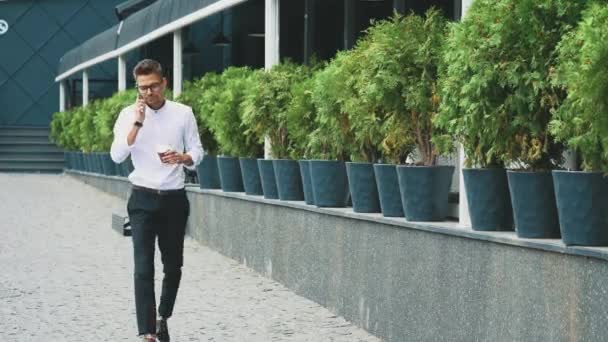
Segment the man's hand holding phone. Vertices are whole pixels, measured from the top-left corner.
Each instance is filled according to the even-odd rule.
[[[135,107],[135,121],[142,123],[144,122],[145,118],[145,111],[146,105],[145,101],[141,95],[138,95],[138,96]]]

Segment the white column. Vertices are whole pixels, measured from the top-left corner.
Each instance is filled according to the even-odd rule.
[[[464,184],[462,169],[466,166],[464,164],[465,158],[465,154],[464,149],[461,144],[458,144],[459,176],[459,225],[466,227],[471,227],[471,222],[469,212],[469,208],[467,199],[466,194],[466,190]],[[462,0],[462,15],[461,20],[465,16],[467,11],[471,4],[472,0]]]
[[[89,102],[89,86],[88,71],[84,69],[82,76],[82,104],[83,106],[87,106]]]
[[[66,91],[65,82],[67,81],[61,80],[59,83],[59,110],[60,112],[64,112],[66,108]]]
[[[280,21],[279,0],[265,0],[265,69],[268,70],[280,62],[279,40],[280,36]],[[264,147],[264,159],[271,159],[271,146],[269,138],[266,136]]]
[[[173,97],[175,98],[179,96],[182,92],[183,70],[182,47],[182,33],[181,29],[177,29],[179,30],[174,31],[173,38]]]
[[[122,91],[126,90],[126,59],[124,55],[120,55],[118,58],[118,91]]]
[[[279,13],[279,0],[266,0],[265,3],[265,68],[268,70],[280,62],[279,47],[280,24]]]

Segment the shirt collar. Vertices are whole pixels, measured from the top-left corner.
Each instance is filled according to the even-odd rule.
[[[147,106],[149,110],[156,114],[164,110],[167,106],[167,100],[165,99],[161,107],[157,109],[154,109],[149,106]]]

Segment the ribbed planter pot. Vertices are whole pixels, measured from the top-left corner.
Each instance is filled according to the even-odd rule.
[[[84,169],[83,162],[82,153],[78,151],[76,151],[72,153],[74,153],[75,163],[75,170],[83,171]]]
[[[516,233],[520,238],[560,238],[559,223],[552,176],[551,172],[534,172],[512,171],[507,171]]]
[[[289,160],[281,159],[279,160],[273,160],[273,164],[278,194],[280,200],[293,201],[303,201],[304,197],[302,185],[302,179],[298,162],[294,160]]]
[[[567,245],[596,246],[608,246],[608,178],[601,173],[594,172],[553,171],[553,177],[562,241]]]
[[[197,167],[197,177],[199,181],[199,187],[202,189],[220,189],[221,185],[220,181],[217,161],[217,157],[209,155],[204,155],[202,161]]]
[[[240,166],[239,159],[234,157],[217,157],[218,167],[220,179],[221,187],[224,192],[244,192],[244,190]]]
[[[373,164],[371,163],[362,163],[346,162],[346,168],[352,203],[353,211],[360,213],[380,213],[380,206],[377,186],[375,178]]]
[[[83,156],[84,166],[86,172],[93,172],[92,159],[92,155],[89,153],[87,153],[83,152]]]
[[[279,199],[277,188],[275,175],[274,170],[273,161],[268,159],[258,159],[257,161],[263,192],[264,198],[269,199]]]
[[[304,197],[306,204],[311,205],[315,205],[314,199],[314,195],[312,187],[312,183],[310,173],[310,164],[309,160],[298,160],[302,181]]]
[[[119,163],[114,163],[115,171],[116,175],[119,176],[124,177],[124,174],[122,165]]]
[[[508,185],[506,170],[501,168],[490,168],[488,169],[463,169],[463,174],[464,182],[471,221],[472,229],[479,231],[513,231],[513,215]]]
[[[257,158],[239,158],[244,190],[247,195],[263,195],[263,190],[260,177],[259,169],[258,167]]]
[[[107,174],[105,172],[103,160],[103,153],[99,152],[94,152],[95,159],[96,165],[96,172],[99,174],[103,175]]]
[[[407,220],[412,221],[440,221],[444,220],[448,212],[448,196],[454,170],[454,166],[407,166],[401,165],[397,167],[398,179],[404,214]]]
[[[102,160],[104,172],[105,175],[112,176],[116,175],[116,169],[114,165],[114,162],[112,161],[110,153],[103,153],[102,156]]]
[[[346,207],[349,195],[348,180],[345,163],[341,161],[310,160],[310,171],[315,205],[318,207]]]
[[[67,151],[64,151],[64,169],[68,170],[73,169],[72,165],[72,161],[71,152]]]
[[[374,164],[374,172],[377,185],[381,210],[384,217],[404,217],[403,208],[399,187],[396,165],[390,164]]]

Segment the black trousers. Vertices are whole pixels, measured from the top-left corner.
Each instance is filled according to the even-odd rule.
[[[164,276],[162,284],[162,290],[158,312],[161,317],[169,318],[172,314],[181,278],[181,268],[183,264],[183,248],[186,224],[189,213],[189,203],[185,191],[179,191],[168,194],[158,194],[134,188],[128,201],[127,208],[131,225],[134,256],[134,276],[136,311],[139,335],[156,333],[156,306],[154,284],[154,266],[155,244],[157,236],[163,267]]]

